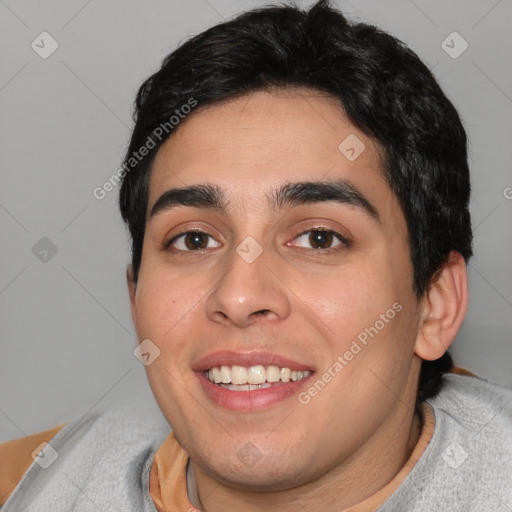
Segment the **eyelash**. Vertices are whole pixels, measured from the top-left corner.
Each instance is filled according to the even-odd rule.
[[[317,232],[326,233],[334,236],[341,243],[338,246],[325,249],[308,249],[308,250],[325,254],[336,253],[344,249],[351,247],[351,242],[342,235],[336,231],[328,228],[318,226],[304,231],[296,235],[293,240],[295,240],[306,234]],[[214,238],[208,233],[201,230],[188,230],[174,236],[168,241],[164,243],[164,248],[179,256],[186,256],[186,253],[191,253],[195,252],[200,253],[208,249],[188,250],[174,249],[170,246],[180,238],[189,234],[199,233]]]

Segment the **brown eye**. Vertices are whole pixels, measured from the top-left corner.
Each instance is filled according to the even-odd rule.
[[[332,249],[341,245],[349,246],[349,243],[343,236],[336,232],[331,230],[310,230],[299,235],[296,239],[300,242],[309,244],[311,249],[321,249],[325,250]]]
[[[214,240],[211,236],[201,231],[190,231],[181,234],[173,238],[167,245],[177,251],[186,251],[184,252],[196,251],[212,247],[209,244],[209,239]],[[214,247],[218,247],[219,245],[214,245]]]
[[[314,248],[329,248],[332,243],[334,238],[332,233],[324,231],[311,231],[309,235],[308,240]]]

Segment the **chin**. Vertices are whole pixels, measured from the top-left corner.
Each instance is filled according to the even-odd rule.
[[[313,481],[322,476],[323,472],[302,460],[295,458],[303,455],[300,450],[294,450],[296,457],[291,457],[289,453],[283,453],[283,451],[275,451],[265,454],[255,452],[253,459],[246,458],[245,463],[241,462],[238,456],[226,458],[226,452],[206,460],[202,457],[193,459],[196,464],[212,479],[234,488],[245,490],[251,490],[255,492],[272,492],[292,489]]]

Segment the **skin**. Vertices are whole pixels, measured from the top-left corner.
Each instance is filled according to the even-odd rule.
[[[132,316],[139,340],[151,339],[162,353],[146,370],[154,396],[179,441],[191,458],[202,506],[208,512],[227,510],[297,510],[297,499],[305,510],[343,510],[362,501],[386,485],[400,470],[416,445],[422,427],[414,409],[421,359],[438,359],[453,341],[467,307],[466,267],[461,256],[453,252],[437,279],[421,299],[415,297],[406,223],[397,200],[383,176],[378,146],[349,122],[336,101],[318,92],[301,89],[259,92],[193,112],[158,152],[151,174],[148,210],[167,189],[205,183],[215,184],[224,190],[231,204],[226,214],[183,205],[158,215],[147,222],[139,277],[136,285],[128,268]],[[268,350],[307,365],[319,376],[350,348],[352,341],[398,301],[402,309],[307,405],[299,402],[296,395],[262,410],[244,412],[230,411],[216,404],[205,393],[191,368],[198,359],[218,350],[245,351]],[[318,181],[339,178],[348,180],[378,209],[379,222],[356,206],[327,202],[271,210],[265,194],[287,181]],[[184,231],[196,228],[211,234],[206,250],[176,253],[162,247],[164,242]],[[351,240],[349,248],[333,239],[331,253],[314,246],[302,232],[331,228]],[[263,253],[250,265],[236,253],[236,247],[249,235],[261,245]],[[366,146],[362,154],[352,163],[337,148],[349,134],[355,134]],[[253,465],[245,464],[237,454],[250,442],[261,457]],[[173,247],[184,249],[183,236]]]

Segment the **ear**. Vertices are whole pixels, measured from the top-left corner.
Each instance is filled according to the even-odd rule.
[[[467,270],[464,258],[460,253],[452,250],[448,259],[441,268],[437,276],[430,285],[428,290],[421,299],[422,307],[415,347],[415,354],[425,360],[435,360],[440,358],[452,344],[461,325],[468,307],[468,289]]]
[[[126,276],[129,293],[131,313],[132,321],[136,329],[137,328],[136,321],[136,302],[135,304],[136,288],[137,286],[134,279],[134,274],[132,265],[131,264],[127,266]]]

